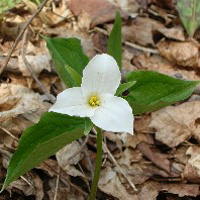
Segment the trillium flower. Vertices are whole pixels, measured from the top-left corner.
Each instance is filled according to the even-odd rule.
[[[83,71],[83,75],[81,87],[75,87],[67,89],[62,92],[58,94],[56,103],[51,107],[49,111],[65,114],[72,116],[89,117],[94,124],[99,127],[107,131],[118,132],[127,132],[133,134],[133,117],[132,110],[127,101],[120,97],[114,96],[119,85],[121,80],[121,74],[119,70],[118,66],[114,58],[106,54],[103,54],[93,57]]]

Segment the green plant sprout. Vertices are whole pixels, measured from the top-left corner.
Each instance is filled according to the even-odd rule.
[[[58,94],[56,103],[50,108],[50,112],[44,113],[39,122],[25,130],[20,139],[18,147],[10,161],[5,181],[1,191],[13,181],[30,170],[66,145],[83,136],[89,133],[93,126],[96,130],[97,134],[97,153],[95,171],[89,199],[94,200],[96,195],[102,160],[102,130],[117,132],[127,132],[133,135],[133,122],[134,120],[133,113],[136,115],[156,110],[188,98],[199,83],[198,81],[186,81],[178,79],[152,71],[136,71],[128,73],[124,84],[120,83],[121,79],[122,48],[121,29],[121,17],[117,12],[115,22],[109,38],[108,47],[108,54],[102,54],[94,56],[91,60],[84,53],[79,39],[75,38],[50,38],[42,36],[46,41],[47,46],[52,56],[55,68],[58,74],[63,81],[69,88]],[[130,93],[126,96],[121,95],[125,91]]]
[[[0,13],[3,13],[8,10],[14,7],[16,7],[14,6],[22,0],[1,0],[0,3]]]
[[[177,9],[178,11],[183,24],[189,36],[189,37],[193,37],[195,32],[199,26],[200,24],[200,1],[198,0],[178,0],[177,5]]]

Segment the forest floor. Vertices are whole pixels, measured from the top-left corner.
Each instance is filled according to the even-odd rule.
[[[188,39],[176,9],[176,0],[161,1],[156,0],[50,0],[41,12],[33,21],[21,39],[1,77],[0,84],[0,177],[1,185],[5,179],[6,172],[10,158],[17,147],[18,140],[23,131],[32,124],[37,123],[43,113],[47,111],[55,98],[65,87],[55,72],[52,61],[44,40],[40,34],[50,37],[76,37],[80,39],[85,53],[91,58],[96,54],[106,52],[108,37],[114,22],[117,9],[122,16],[123,60],[123,75],[130,71],[139,70],[153,70],[179,79],[190,80],[200,80],[200,57],[199,52],[200,30],[196,31],[194,38]],[[134,136],[124,133],[103,132],[104,146],[103,161],[97,196],[98,200],[195,200],[200,199],[199,186],[200,180],[200,90],[197,86],[191,97],[186,100],[151,113],[135,116]],[[96,154],[96,139],[92,133],[87,136],[66,146],[56,154],[8,186],[4,192],[0,194],[0,200],[82,200],[87,199],[90,189],[94,169]],[[0,68],[16,38],[25,23],[35,11],[38,6],[30,1],[23,1],[4,15],[0,30]],[[127,180],[131,181],[138,190],[134,191],[133,187]],[[27,60],[32,70],[27,67]],[[34,78],[35,74],[37,78],[37,83]]]

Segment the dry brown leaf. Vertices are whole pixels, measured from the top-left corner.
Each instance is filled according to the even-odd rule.
[[[127,172],[127,175],[132,182],[136,185],[138,185],[142,184],[149,179],[150,179],[151,175],[152,177],[154,173],[152,171],[148,170],[150,168],[148,168],[150,164],[146,161],[142,160],[142,161],[137,163],[133,163],[130,167],[131,168],[126,168],[122,166],[123,170]],[[144,164],[142,164],[142,162],[147,162]],[[157,171],[159,171],[157,167],[156,170]],[[122,176],[120,176],[121,178],[122,180]],[[127,180],[126,183],[127,185]],[[145,168],[144,166],[145,164]],[[117,169],[116,170],[117,172]]]
[[[200,183],[200,176],[197,170],[189,164],[186,164],[183,174],[183,177],[189,181],[189,182],[196,183]]]
[[[162,34],[167,38],[176,40],[181,41],[185,41],[184,30],[182,26],[176,26],[178,27],[169,28],[165,28],[167,27],[160,28],[155,31],[157,31]]]
[[[176,161],[182,164],[186,165],[188,162],[188,155],[187,157],[186,152],[188,148],[187,146],[181,146],[177,148],[173,156],[175,161]]]
[[[51,177],[59,175],[57,173],[59,170],[60,166],[59,166],[57,161],[52,159],[47,159],[49,160],[46,160],[38,165],[39,166],[34,167],[37,169],[40,169],[44,171],[44,173]]]
[[[17,65],[18,61],[17,58],[11,58],[9,61],[9,62],[7,66],[4,71],[5,73],[5,71],[9,71],[15,73],[20,73],[20,72]],[[0,59],[0,67],[2,67],[2,65],[4,62],[6,57],[5,56],[1,56]]]
[[[126,70],[133,71],[137,69],[131,62],[133,55],[133,54],[132,50],[128,50],[125,48],[123,48],[122,53],[122,70],[123,68],[122,75],[123,78],[123,71]]]
[[[43,105],[44,100],[47,99],[43,96],[36,93],[35,93],[29,89],[20,85],[8,84],[1,84],[0,87],[1,92],[0,99],[0,122],[2,122],[15,117],[21,114],[32,114],[38,110],[45,112],[47,109],[45,105]]]
[[[55,194],[56,192],[56,200],[66,200],[64,199],[69,200],[85,200],[85,198],[79,193],[76,192],[78,191],[73,191],[71,190],[70,192],[65,189],[67,188],[63,188],[59,187],[58,190],[59,191],[55,191],[55,187],[53,188],[49,191],[47,192],[49,197],[49,200],[55,200]]]
[[[137,17],[134,21],[134,23],[130,26],[123,26],[122,29],[123,40],[127,41],[139,44],[145,46],[150,46],[148,45],[154,46],[153,34],[153,30],[154,26],[162,26],[162,24],[158,23],[155,21],[148,18],[143,18]]]
[[[39,77],[40,82],[41,82],[46,90],[47,91],[50,93],[51,91],[52,85],[54,85],[58,92],[56,93],[59,93],[63,91],[64,90],[63,87],[61,88],[56,87],[55,85],[56,83],[60,83],[61,84],[60,78],[59,77],[55,75],[45,74],[41,74]],[[35,91],[39,91],[40,93],[44,93],[43,92],[38,84],[34,81],[33,80],[30,84],[30,88],[31,88]]]
[[[134,23],[130,26],[123,26],[122,29],[123,38],[125,41],[129,41],[135,43],[145,46],[155,46],[154,37],[155,31],[162,33],[165,37],[175,39],[180,41],[184,41],[185,40],[184,33],[183,29],[179,27],[170,28],[166,28],[164,25],[157,21],[152,19],[148,18],[137,17],[133,22]]]
[[[128,147],[136,148],[137,146],[141,141],[137,136],[135,133],[133,136],[129,134],[127,134],[125,142],[125,146]]]
[[[141,70],[154,70],[161,73],[171,76],[174,76],[178,78],[181,78],[189,80],[199,80],[200,78],[195,72],[196,71],[189,71],[184,69],[180,69],[174,64],[170,62],[166,59],[165,58],[160,56],[161,55],[153,55],[149,56],[143,53],[140,54],[136,56],[134,56],[133,61],[137,68]]]
[[[54,25],[54,26],[57,25],[62,22],[65,21],[66,24],[66,19],[70,18],[72,15],[71,11],[67,8],[66,0],[60,0],[59,2],[59,6],[58,3],[56,6],[56,2],[52,2],[52,10],[54,14],[52,16],[52,12],[45,11],[46,16],[50,19],[49,21],[51,26]]]
[[[173,171],[178,175],[175,177],[179,178],[180,181],[180,178],[184,171],[185,167],[186,166],[182,164],[177,162],[173,162],[171,165],[171,171]]]
[[[137,12],[140,7],[140,6],[137,0],[124,0],[126,1],[116,0],[118,1],[113,1],[117,3],[117,4],[121,9],[122,10],[129,14],[131,17],[135,17],[137,14]]]
[[[3,19],[3,24],[2,22],[0,26],[1,28],[1,33],[0,37],[3,37],[5,41],[6,40],[15,40],[15,39],[19,33],[22,28],[24,23],[26,22],[25,18],[22,17],[18,15],[16,15],[16,16],[12,18],[8,17],[7,17],[5,21]],[[9,52],[5,53],[7,52],[4,53],[6,54]]]
[[[27,196],[31,195],[35,195],[35,199],[37,200],[41,200],[45,197],[44,196],[43,182],[38,175],[32,172],[28,172],[25,177],[28,181],[31,184],[28,184],[25,180],[21,179],[19,179],[11,183],[6,189],[11,192],[12,189],[13,191],[15,187],[16,188],[22,191]]]
[[[75,177],[78,176],[82,176],[80,177],[86,178],[84,174],[75,168],[74,165],[78,164],[79,161],[82,160],[83,156],[84,156],[82,152],[81,150],[80,152],[81,145],[76,141],[73,142],[67,145],[59,151],[56,153],[56,157],[60,167],[68,174]],[[77,152],[78,152],[75,156],[73,155]]]
[[[156,139],[169,146],[169,147],[173,147],[177,146],[188,139],[190,137],[191,137],[196,129],[196,121],[200,116],[200,101],[195,101],[197,102],[186,102],[181,104],[177,106],[169,106],[158,111],[152,113],[152,117],[150,125],[150,127],[155,129],[156,131]]]
[[[164,184],[156,183],[158,184],[158,188],[160,188],[160,191],[167,191],[169,193],[176,194],[180,197],[188,196],[195,197],[199,194],[199,185],[191,184]]]
[[[157,44],[157,46],[162,56],[163,56],[169,60],[170,61],[182,67],[200,67],[200,61],[199,48],[199,44],[198,44],[192,40],[183,42],[169,41],[162,41]]]
[[[143,159],[143,163],[141,160],[140,164],[143,171],[143,175],[144,175],[150,178],[151,177],[155,177],[153,176],[158,177],[156,176],[163,177],[165,179],[172,177],[172,174],[168,175],[170,174],[161,169],[157,167],[153,164],[152,165],[150,161],[149,163],[146,159]]]
[[[91,23],[91,27],[93,27],[99,24],[102,24],[106,22],[114,21],[115,17],[116,10],[117,10],[116,6],[112,4],[107,1],[99,0],[69,0],[67,5],[74,14],[80,18],[84,18],[84,16],[86,20],[90,20],[89,23]]]
[[[165,191],[169,193],[176,194],[178,194],[179,197],[189,196],[196,197],[199,193],[199,187],[198,185],[190,184],[192,185],[186,184],[168,184],[156,182],[151,181],[145,183],[138,195],[138,199],[141,200],[156,200],[156,196],[157,197],[159,192],[161,191]]]
[[[152,174],[148,172],[147,174],[144,169],[142,167],[141,162],[143,162],[142,155],[139,150],[134,150],[131,148],[126,148],[119,159],[117,159],[117,162],[122,169],[133,183],[137,185],[143,183],[150,178]],[[130,187],[127,183],[127,181],[121,174],[118,167],[114,167],[116,168],[111,169],[119,173],[118,175],[119,175],[120,180],[124,185],[126,189],[130,189]]]
[[[158,195],[159,191],[156,191],[158,190],[154,187],[156,186],[152,184],[154,183],[149,182],[151,183],[146,182],[139,193],[138,194],[138,200],[145,200],[143,199],[148,200],[154,200],[158,199],[156,198]]]
[[[107,50],[108,37],[102,33],[100,32],[96,32],[95,34],[94,32],[92,39],[94,44],[94,48],[98,49],[100,52],[105,53]]]
[[[194,174],[197,174],[196,178],[199,178],[200,176],[200,147],[196,146],[191,146],[191,148],[190,146],[186,152],[186,155],[190,156],[189,160],[188,158],[188,165],[192,167],[190,168],[192,168],[197,172]]]
[[[151,4],[148,10],[151,15],[153,15],[156,19],[161,18],[163,19],[166,25],[169,25],[173,23],[174,25],[173,21],[175,16],[174,16],[170,14],[169,15],[169,11],[160,7],[156,6],[155,4]],[[161,2],[163,2],[163,3],[172,1],[170,0],[166,0]],[[169,6],[174,8],[175,6],[176,5],[171,6],[173,5]],[[170,9],[171,11],[171,8]]]
[[[50,62],[51,58],[50,58],[49,54],[45,55],[42,55],[38,54],[34,56],[32,55],[27,55],[25,56],[32,69],[35,73],[36,75],[40,74],[43,70],[46,70],[50,72],[51,70]],[[20,55],[18,58],[18,66],[20,70],[21,71],[23,76],[31,76],[31,75],[27,67],[24,63],[22,56]]]
[[[158,167],[164,170],[168,173],[170,173],[170,161],[168,160],[168,156],[167,154],[163,154],[157,151],[158,152],[156,152],[151,149],[150,148],[145,142],[141,142],[138,146],[138,148],[142,154],[150,160]]]
[[[174,9],[176,5],[178,0],[152,0],[151,2],[157,5],[166,9],[170,9],[168,10],[173,11],[173,9]]]
[[[123,134],[118,134],[111,132],[109,132],[105,131],[104,133],[103,131],[103,136],[104,136],[114,143],[114,148],[117,147],[121,152],[123,144],[124,136]],[[108,145],[109,149],[111,149],[109,143]]]
[[[136,163],[140,161],[142,157],[142,155],[139,150],[134,150],[131,148],[126,148],[123,152],[123,153],[120,158],[120,159],[117,160],[119,165],[121,166],[124,165],[129,169],[131,169],[131,165],[134,163]]]
[[[101,170],[100,180],[99,181],[99,185],[98,185],[100,190],[107,194],[112,195],[112,196],[117,198],[120,200],[138,200],[137,195],[133,194],[129,194],[127,190],[125,189],[124,184],[122,184],[116,172],[114,171],[109,167],[105,168],[107,169]]]
[[[140,117],[135,119],[134,125],[134,129],[138,132],[150,132],[149,128],[149,124],[151,119],[150,115],[143,115]]]
[[[31,125],[38,122],[42,114],[47,111],[51,104],[47,102],[43,102],[48,99],[43,95],[39,95],[38,93],[35,93],[31,90],[21,85],[9,84],[1,84],[0,87],[1,91],[0,98],[0,118],[1,126],[5,128],[6,130],[11,132],[14,136],[19,137],[24,130]],[[4,143],[8,144],[8,146],[12,145],[12,141],[9,135],[4,131],[1,138],[2,139],[2,143]]]

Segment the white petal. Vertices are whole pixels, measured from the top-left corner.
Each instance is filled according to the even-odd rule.
[[[88,105],[88,99],[84,98],[82,91],[83,90],[79,87],[75,87],[73,88],[67,89],[62,92],[58,94],[56,103],[48,110],[51,111],[56,112],[58,113],[67,114],[71,116],[90,117],[94,115],[95,110],[96,109]]]
[[[110,94],[103,94],[101,98],[101,102],[99,107],[96,110],[94,114],[91,118],[92,122],[99,127],[107,131],[118,132],[127,132],[133,134],[133,122],[134,118],[133,117],[132,110],[127,101],[122,98],[114,96]]]
[[[90,96],[94,94],[100,94],[109,93],[114,95],[120,83],[121,78],[121,74],[119,70],[118,66],[114,58],[110,56],[107,54],[100,54],[102,55],[97,55],[90,60],[90,61],[83,71],[83,76],[82,83],[81,87],[85,96]]]

